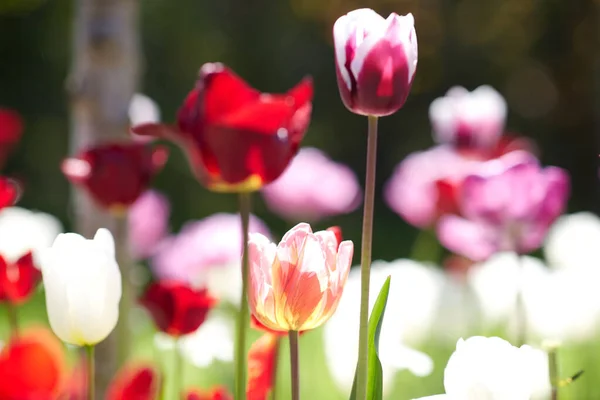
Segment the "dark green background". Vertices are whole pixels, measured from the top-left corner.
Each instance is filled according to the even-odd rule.
[[[599,96],[599,55],[598,2],[578,0],[459,0],[384,0],[359,2],[348,0],[140,0],[144,71],[142,91],[159,102],[164,120],[171,120],[186,92],[192,88],[200,64],[211,61],[223,61],[258,89],[276,92],[288,89],[307,73],[314,77],[316,88],[313,119],[304,144],[325,149],[334,159],[350,164],[363,181],[366,140],[366,119],[349,113],[341,103],[336,86],[331,30],[334,19],[351,9],[368,5],[383,14],[414,12],[420,55],[414,88],[405,107],[395,115],[381,120],[380,128],[374,258],[391,259],[407,255],[416,232],[384,205],[380,190],[397,163],[408,153],[432,146],[428,116],[429,102],[457,83],[472,89],[481,84],[491,84],[507,97],[509,107],[508,130],[533,138],[541,148],[543,162],[567,168],[574,182],[570,210],[599,209],[597,169]],[[73,0],[0,0],[0,105],[20,110],[26,121],[26,133],[4,172],[24,178],[27,187],[20,205],[56,214],[70,227],[68,185],[57,167],[67,153],[69,122],[65,80],[70,64]],[[202,217],[218,211],[236,211],[234,196],[211,194],[193,181],[181,152],[175,148],[167,167],[156,180],[156,187],[168,194],[173,204],[172,224],[175,231],[186,219]],[[342,225],[346,237],[359,242],[361,211],[321,223]],[[254,210],[280,235],[289,224],[271,215],[257,195]]]

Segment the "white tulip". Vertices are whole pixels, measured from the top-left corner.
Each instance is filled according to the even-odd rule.
[[[121,276],[115,257],[114,239],[108,230],[103,228],[98,230],[93,240],[87,240],[83,237],[74,233],[61,234],[57,236],[51,248],[45,250],[41,255],[41,266],[46,296],[47,311],[51,327],[57,336],[66,343],[82,346],[87,345],[94,345],[105,339],[116,326],[119,314],[119,303],[122,295]]]
[[[424,397],[419,400],[447,399],[458,400],[529,400],[538,395],[540,388],[540,376],[543,380],[542,385],[548,388],[548,370],[547,359],[542,351],[526,345],[519,348],[513,346],[508,342],[500,338],[472,337],[466,340],[460,339],[457,343],[455,352],[451,355],[444,372],[444,385],[446,394]]]
[[[596,269],[600,263],[600,230],[600,218],[595,214],[588,212],[581,212],[573,214],[566,215],[559,218],[553,225],[547,235],[544,246],[544,254],[549,266],[557,268],[583,268]]]
[[[35,212],[19,207],[10,207],[0,210],[0,255],[8,262],[16,262],[20,257],[24,256],[27,252],[31,251],[37,264],[39,253],[42,250],[52,245],[52,242],[62,230],[61,223],[53,216],[49,214]]]
[[[519,291],[531,283],[535,284],[537,280],[546,275],[548,271],[544,264],[536,258],[525,256],[520,256],[515,253],[505,252],[496,254],[486,261],[473,267],[468,274],[468,281],[479,303],[482,321],[485,325],[493,327],[508,322],[512,324],[516,314]]]

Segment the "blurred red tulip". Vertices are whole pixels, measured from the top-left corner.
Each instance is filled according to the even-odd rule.
[[[0,354],[0,400],[54,400],[60,394],[65,381],[66,373],[66,366],[62,346],[56,337],[46,328],[36,327],[24,331],[18,336],[13,337],[9,343],[2,350]]]
[[[157,172],[161,170],[168,158],[167,148],[139,143],[110,143],[87,149],[75,157],[65,159],[61,167],[62,171],[71,183],[85,188],[98,205],[112,211],[117,211],[132,205],[144,191],[148,189],[151,180]]]
[[[33,292],[41,278],[41,271],[34,265],[32,253],[28,252],[14,263],[8,262],[0,255],[0,302],[5,301],[15,304],[22,304],[28,299]]]
[[[299,145],[309,124],[313,91],[312,81],[307,78],[285,94],[268,94],[257,91],[221,63],[210,63],[203,66],[195,88],[188,95],[178,113],[176,126],[152,123],[139,125],[132,128],[134,134],[167,138],[180,144],[187,154],[193,171],[199,181],[211,190],[223,192],[235,192],[254,191],[278,178],[298,151]]]
[[[160,281],[150,285],[140,300],[141,304],[149,311],[158,329],[172,336],[179,336],[191,333],[197,330],[205,320],[209,311],[216,305],[216,300],[208,294],[207,290],[203,289],[198,290],[192,288],[184,283],[173,281]]]
[[[247,400],[267,400],[273,386],[275,378],[278,349],[279,336],[276,334],[266,333],[252,344],[248,354],[248,379],[246,391]]]
[[[151,364],[128,364],[121,368],[121,369],[113,379],[107,391],[106,400],[154,400],[158,398],[158,393],[160,385],[160,376],[156,369]]]
[[[20,195],[20,188],[16,181],[4,177],[0,177],[0,209],[7,207],[13,206],[17,201]]]
[[[183,400],[233,400],[233,397],[226,388],[222,387],[217,387],[208,391],[200,389],[193,389],[186,392],[183,396]]]
[[[9,154],[13,149],[16,143],[20,140],[23,130],[23,122],[19,114],[14,111],[6,109],[0,109],[0,168],[4,164]]]

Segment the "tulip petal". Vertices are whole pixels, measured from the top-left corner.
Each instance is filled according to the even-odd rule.
[[[440,242],[447,248],[457,253],[465,256],[475,261],[480,261],[486,259],[499,249],[498,246],[500,241],[496,232],[488,226],[455,216],[448,215],[441,218],[437,227],[437,232]]]
[[[156,400],[158,392],[160,379],[159,374],[153,365],[145,364],[128,364],[121,368],[108,387],[106,396],[106,400]]]
[[[327,231],[319,231],[314,234],[320,242],[321,247],[324,251],[325,255],[326,265],[331,271],[336,271],[336,258],[338,251],[338,243],[336,235],[333,231],[325,230]]]
[[[94,242],[111,257],[115,257],[115,246],[114,239],[111,233],[108,229],[104,228],[99,228],[94,237]]]
[[[266,333],[252,344],[248,353],[248,380],[246,390],[246,395],[248,400],[267,400],[274,384],[279,343],[279,336]]]
[[[41,272],[34,266],[32,253],[28,252],[14,263],[7,263],[4,258],[0,255],[0,301],[7,300],[15,304],[21,304],[26,301],[33,292],[41,278]]]
[[[198,96],[203,98],[201,107],[202,107],[206,124],[214,124],[223,123],[223,119],[233,112],[243,109],[249,104],[257,101],[261,95],[260,92],[252,88],[242,79],[227,67],[220,63],[207,63],[202,66],[199,75],[199,80],[197,85],[199,92]],[[190,103],[188,107],[193,106]]]
[[[55,337],[47,330],[43,328],[30,328],[13,339],[2,349],[0,356],[0,398],[4,400],[12,400],[35,399],[47,400],[54,399],[60,392],[65,382],[66,374],[66,362],[61,345]]]
[[[354,90],[353,81],[357,75],[354,75],[351,79],[350,70],[347,64],[353,58],[347,56],[348,47],[352,48],[352,53],[362,42],[366,34],[370,34],[385,21],[380,15],[371,9],[365,8],[352,11],[341,17],[334,23],[333,32],[337,66],[349,91]]]
[[[338,282],[340,293],[344,286],[350,270],[353,256],[354,246],[352,241],[347,240],[340,243],[337,256],[336,263],[336,269],[338,274]]]
[[[304,323],[309,320],[316,310],[319,315],[318,307],[321,302],[328,300],[323,298],[329,284],[329,272],[325,263],[325,255],[317,238],[313,235],[308,235],[305,239],[297,263],[284,267],[283,262],[279,272],[287,272],[281,275],[274,271],[274,288],[278,321],[286,322],[290,330],[303,330]]]

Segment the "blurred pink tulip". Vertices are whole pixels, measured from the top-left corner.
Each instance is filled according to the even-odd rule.
[[[129,245],[132,256],[138,260],[145,259],[151,256],[156,252],[159,245],[168,233],[170,210],[170,205],[168,200],[165,195],[153,190],[148,190],[139,197],[131,207],[128,213]]]
[[[361,190],[356,176],[352,170],[346,166],[335,162],[328,158],[326,154],[315,148],[302,148],[291,164],[279,178],[271,184],[264,187],[262,194],[269,208],[274,212],[284,218],[296,221],[304,220],[313,222],[327,217],[351,212],[359,206],[361,201]]]
[[[195,283],[208,268],[225,266],[232,263],[241,264],[242,244],[242,234],[240,218],[237,214],[218,213],[201,220],[187,223],[177,235],[167,239],[153,258],[151,263],[157,276],[162,279],[171,279]],[[268,229],[260,219],[252,215],[250,219],[250,232],[256,232],[269,235]]]
[[[488,162],[479,173],[466,177],[461,188],[459,200],[462,217],[453,215],[443,216],[438,223],[438,235],[441,243],[450,250],[476,261],[484,260],[499,251],[512,251],[523,254],[530,252],[540,247],[550,226],[563,211],[569,195],[569,175],[563,170],[556,167],[541,168],[536,159],[520,161],[507,168],[496,160]]]
[[[462,87],[457,86],[450,89],[445,96],[436,99],[430,104],[429,114],[433,130],[434,137],[439,144],[450,144],[460,148],[489,148],[495,146],[503,132],[507,110],[506,102],[502,96],[490,86],[485,85],[477,88],[471,92]]]
[[[328,320],[337,308],[351,266],[353,253],[353,243],[349,241],[338,242],[333,231],[320,231],[313,234],[310,225],[301,222],[286,233],[278,246],[262,235],[254,233],[250,235],[249,249],[250,269],[249,292],[249,305],[256,319],[268,328],[277,331],[303,331],[316,328]]]
[[[418,55],[417,38],[412,14],[402,16],[392,13],[386,20],[371,9],[357,9],[339,18],[335,23],[333,29],[338,86],[343,103],[352,112],[363,115],[383,116],[392,114],[403,106],[410,91],[417,65]]]
[[[424,151],[412,153],[399,163],[384,189],[384,197],[389,207],[409,223],[420,228],[425,228],[433,226],[441,215],[459,213],[458,205],[456,196],[464,178],[468,175],[477,173],[481,167],[491,160],[499,160],[502,164],[507,163],[511,166],[515,154],[518,159],[527,159],[534,156],[528,151],[532,147],[527,141],[520,139],[507,139],[499,142],[495,148],[484,151],[463,151],[449,145],[439,145]],[[516,150],[522,148],[527,150]]]

